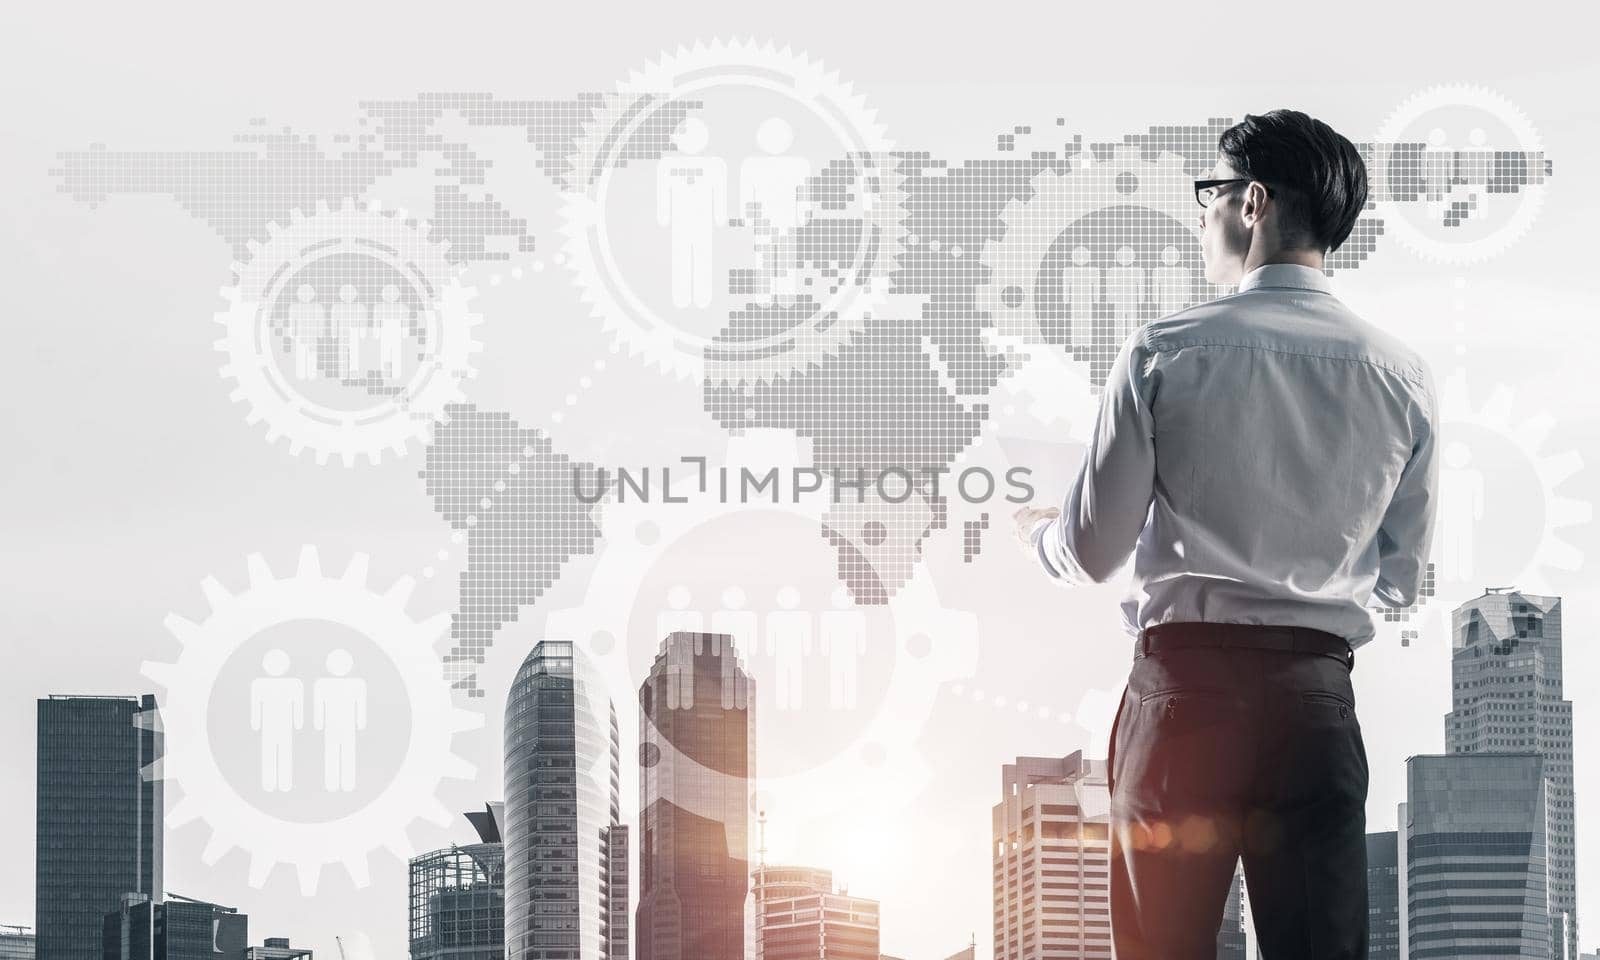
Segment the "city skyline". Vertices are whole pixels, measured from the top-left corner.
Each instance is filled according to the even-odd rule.
[[[1372,770],[1368,831],[1401,830],[1407,756],[1448,754],[1452,608],[1490,584],[1563,599],[1565,699],[1571,702],[1573,815],[1600,796],[1600,719],[1586,678],[1600,676],[1600,525],[1593,521],[1600,420],[1583,344],[1593,300],[1586,243],[1600,200],[1580,184],[1600,134],[1587,94],[1597,77],[1585,10],[1569,6],[1521,17],[1472,1],[1442,18],[1420,8],[1360,3],[1342,18],[1304,7],[1277,11],[1270,44],[1230,53],[1178,3],[1158,3],[1130,34],[1125,10],[1037,8],[1016,19],[929,17],[824,0],[810,14],[710,0],[691,8],[503,7],[484,16],[291,2],[274,16],[232,6],[152,18],[115,5],[17,7],[5,177],[15,365],[5,381],[7,644],[22,668],[0,673],[0,719],[22,744],[0,758],[0,923],[35,926],[36,700],[48,694],[157,693],[179,732],[209,736],[219,769],[166,780],[165,887],[247,912],[254,934],[286,934],[324,960],[404,957],[410,858],[479,840],[458,814],[506,797],[503,713],[518,668],[537,640],[569,638],[605,663],[620,730],[619,801],[638,889],[637,697],[678,584],[708,626],[756,616],[746,667],[761,689],[758,778],[769,790],[766,861],[831,868],[836,886],[881,902],[880,952],[915,960],[991,952],[995,774],[1018,757],[1100,756],[1129,658],[1116,584],[1060,590],[1005,542],[1007,471],[1026,466],[1037,505],[1057,499],[1080,461],[1103,357],[1039,351],[1027,367],[1000,361],[986,335],[1077,346],[1150,309],[1126,281],[1146,270],[1155,307],[1228,292],[1197,283],[1196,205],[1185,181],[1214,160],[1217,124],[1281,106],[1304,110],[1347,134],[1388,181],[1329,279],[1341,301],[1423,353],[1437,374],[1446,437],[1435,594],[1359,651],[1354,679]],[[327,587],[364,553],[369,590],[334,593],[333,613],[409,591],[407,619],[429,628],[471,728],[404,754],[428,716],[382,668],[393,632],[340,624],[266,632],[211,684],[174,624],[222,634],[207,576],[239,599],[251,593],[255,552],[284,584],[304,543],[320,548]],[[703,160],[725,164],[729,219],[740,217],[746,160],[804,159],[816,190],[798,217],[823,217],[792,247],[758,218],[716,232],[710,306],[674,306],[670,237],[653,201],[659,148],[679,117],[704,123]],[[278,648],[303,693],[290,790],[265,791],[247,692]],[[794,587],[816,643],[852,637],[850,616],[866,612],[869,650],[858,658],[806,659],[798,705],[781,707],[766,622]],[[792,508],[793,466],[867,477],[869,501],[885,466],[937,469],[941,502],[822,504],[821,517]],[[833,607],[831,590],[863,586],[862,559],[893,581],[915,574],[920,619],[889,635],[884,606]],[[1600,945],[1600,833],[1578,821],[1573,839],[1580,950]],[[651,471],[650,503],[570,504],[573,471],[583,464]],[[365,679],[369,725],[352,736],[315,724],[318,682]],[[737,503],[740,467],[779,468],[780,503]],[[761,434],[787,440],[790,457],[749,456],[738,448]],[[1086,317],[1080,311],[1093,271],[1120,281]],[[320,317],[341,334],[310,355],[305,324]],[[322,683],[323,703],[360,704],[356,684]],[[298,848],[287,825],[345,819]],[[751,310],[762,289],[800,297],[785,311]],[[837,312],[838,322],[810,328],[807,295]],[[826,246],[881,238],[849,263]],[[371,806],[392,783],[404,810]],[[1345,57],[1308,57],[1293,36]],[[397,318],[416,324],[394,356]]]
[[[1450,753],[1410,756],[1399,831],[1368,833],[1369,885],[1379,920],[1374,929],[1375,956],[1414,956],[1461,926],[1450,918],[1457,885],[1495,887],[1502,874],[1528,886],[1519,938],[1524,949],[1560,950],[1578,941],[1576,917],[1555,900],[1562,862],[1554,847],[1574,841],[1571,820],[1561,834],[1547,820],[1571,806],[1571,705],[1561,696],[1562,599],[1507,589],[1488,590],[1451,611],[1453,709],[1442,718]],[[749,870],[756,789],[755,687],[732,636],[674,631],[663,637],[649,675],[639,685],[640,809],[644,826],[639,877],[652,877],[651,893],[704,889],[726,918],[696,934],[652,911],[641,894],[637,929],[670,957],[682,937],[726,943],[741,956],[764,941],[762,926],[784,930],[782,956],[830,936],[800,919],[804,903],[831,903],[854,919],[832,934],[834,944],[877,942],[878,902],[835,891],[829,867],[767,866],[764,856]],[[599,842],[589,866],[594,904],[587,912],[596,956],[628,958],[626,924],[611,936],[632,874],[618,794],[621,742],[612,693],[570,640],[546,639],[534,644],[512,684],[506,711],[505,752],[513,813],[499,800],[468,816],[482,841],[412,859],[413,949],[418,949],[419,869],[429,918],[447,910],[483,922],[484,910],[513,902],[483,895],[485,880],[504,890],[501,844],[508,823],[529,837],[536,781],[521,774],[550,769],[558,777],[539,787],[543,860],[578,864],[578,832],[563,841],[549,829],[577,830]],[[1109,851],[1104,763],[1079,750],[1063,757],[1020,757],[1002,767],[1002,801],[993,807],[995,956],[1024,956],[1065,932],[1078,949],[1110,954],[1104,859]],[[147,871],[160,860],[164,823],[150,823],[149,797],[161,795],[160,782],[145,771],[161,751],[156,697],[52,697],[40,699],[39,764],[51,770],[60,812],[80,809],[85,758],[120,756],[124,802],[137,816],[122,816],[122,828],[144,837],[133,859]],[[107,950],[118,928],[125,960],[140,930],[151,931],[163,896],[125,890],[104,917]],[[1218,943],[1219,960],[1246,956],[1248,902],[1237,875]],[[221,910],[242,950],[247,940],[246,911],[172,895],[177,910]],[[1457,881],[1428,880],[1462,855],[1510,857]],[[727,858],[727,876],[707,888],[704,863]],[[470,910],[444,905],[444,896],[469,898]],[[1041,877],[1068,895],[1038,893]],[[1494,797],[1516,798],[1525,820]],[[1238,942],[1226,933],[1243,916],[1246,922]],[[1019,902],[1019,884],[1036,890]],[[1532,833],[1506,829],[1526,821]]]

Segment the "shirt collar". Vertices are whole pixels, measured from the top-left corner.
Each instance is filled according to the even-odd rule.
[[[1285,287],[1309,289],[1332,294],[1332,288],[1329,279],[1321,269],[1294,263],[1268,263],[1256,267],[1243,277],[1239,283],[1236,291],[1241,293],[1256,287]]]

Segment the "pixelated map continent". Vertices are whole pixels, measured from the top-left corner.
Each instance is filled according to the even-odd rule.
[[[466,568],[459,577],[458,608],[452,617],[452,649],[445,662],[455,686],[480,697],[475,672],[500,627],[517,619],[523,607],[532,605],[559,577],[566,562],[574,556],[592,554],[601,533],[597,515],[601,505],[579,502],[573,491],[574,469],[593,475],[594,465],[555,453],[550,440],[537,430],[522,427],[506,413],[477,410],[471,403],[447,407],[448,422],[439,427],[426,453],[426,465],[420,475],[437,511],[467,542]]]
[[[1057,142],[1055,149],[1021,151],[1017,141],[1033,132],[1022,126],[996,137],[1000,156],[951,164],[925,153],[899,153],[906,192],[907,231],[921,240],[898,253],[888,304],[839,352],[792,376],[734,386],[706,382],[705,407],[725,429],[785,427],[813,440],[816,467],[874,474],[886,467],[944,470],[972,443],[989,414],[986,395],[1016,367],[983,344],[984,331],[996,322],[988,307],[1013,293],[991,289],[996,258],[984,256],[1021,223],[1070,211],[1073,218],[1054,225],[1099,256],[1131,239],[1142,259],[1169,237],[1181,266],[1199,270],[1198,244],[1176,214],[1140,205],[1137,172],[1124,171],[1097,195],[1081,187],[1069,159],[1171,166],[1166,178],[1197,176],[1214,162],[1216,138],[1233,121],[1215,117],[1202,125],[1152,127],[1119,143]],[[534,249],[526,224],[493,199],[472,200],[463,187],[481,185],[491,160],[433,130],[440,118],[453,113],[471,126],[521,126],[538,155],[537,164],[562,190],[574,141],[603,101],[599,93],[566,100],[500,101],[487,94],[436,93],[409,100],[363,102],[362,132],[333,139],[346,148],[329,155],[310,137],[259,128],[237,138],[247,149],[220,152],[114,153],[102,146],[60,155],[60,190],[92,205],[118,193],[166,193],[213,228],[241,258],[272,222],[363,191],[380,177],[440,155],[431,224],[457,261],[506,259],[491,238],[510,237],[520,252]],[[495,630],[548,589],[572,554],[591,552],[598,532],[588,507],[577,502],[561,469],[568,464],[537,431],[521,429],[508,416],[463,406],[435,438],[423,476],[439,510],[469,540],[468,570],[463,574],[453,656],[462,664],[480,662]],[[946,526],[946,495],[923,489],[903,503],[845,503],[825,521],[824,535],[839,550],[839,576],[863,602],[882,602],[910,575],[928,533]],[[1056,237],[1044,250],[1026,250],[1029,306],[1042,342],[1089,363],[1091,383],[1101,386],[1118,342],[1074,343],[1061,273],[1068,244]],[[722,335],[732,339],[802,320],[816,304],[801,299],[788,315],[771,303],[753,303],[733,312]],[[1385,153],[1394,169],[1382,171],[1388,199],[1409,200],[1425,192],[1409,161],[1425,146],[1406,143]],[[640,147],[622,154],[638,161],[660,157],[683,110],[667,109],[632,135]],[[1328,267],[1352,270],[1364,260],[1383,231],[1381,218],[1368,212]],[[1511,192],[1552,172],[1548,159],[1533,165],[1525,156],[1490,168],[1494,192]],[[839,219],[824,234],[801,226],[795,238],[797,259],[824,265],[837,258]],[[500,493],[502,512],[475,506],[525,447],[535,450],[528,478]],[[836,164],[808,184],[814,200],[826,208],[836,192],[854,187]],[[1188,302],[1208,301],[1220,292],[1199,279]],[[1357,146],[1371,160],[1373,144]]]

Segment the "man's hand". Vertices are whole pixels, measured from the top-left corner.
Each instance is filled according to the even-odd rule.
[[[1014,528],[1017,539],[1032,557],[1033,549],[1031,534],[1033,529],[1040,521],[1058,517],[1060,513],[1059,509],[1054,507],[1044,508],[1028,506],[1017,510],[1014,516]]]

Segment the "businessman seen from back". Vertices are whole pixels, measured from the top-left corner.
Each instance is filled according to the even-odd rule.
[[[1206,279],[1237,291],[1146,323],[1121,346],[1106,382],[1083,464],[1060,509],[1023,508],[1016,516],[1018,536],[1052,576],[1070,582],[1104,582],[1133,554],[1131,586],[1122,611],[1135,656],[1107,749],[1112,821],[1111,922],[1117,960],[1211,960],[1234,865],[1242,860],[1258,940],[1266,960],[1345,960],[1366,957],[1368,932],[1365,824],[1368,767],[1351,679],[1355,649],[1375,637],[1369,606],[1405,607],[1417,600],[1423,581],[1437,502],[1437,400],[1431,370],[1417,352],[1354,313],[1336,295],[1323,259],[1347,239],[1368,198],[1365,165],[1351,141],[1301,111],[1279,110],[1246,118],[1220,135],[1217,162],[1195,185]]]

